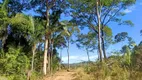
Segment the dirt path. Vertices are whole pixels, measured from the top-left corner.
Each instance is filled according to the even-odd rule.
[[[45,78],[45,80],[72,80],[76,77],[72,76],[76,73],[74,72],[69,72],[65,71],[62,71],[55,73],[53,76]]]

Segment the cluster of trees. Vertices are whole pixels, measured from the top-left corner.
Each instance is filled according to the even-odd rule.
[[[57,49],[67,47],[67,43],[68,39],[71,35],[71,32],[72,28],[68,21],[60,21],[60,16],[64,9],[63,1],[61,0],[55,1],[57,0],[42,0],[44,1],[36,0],[30,0],[32,1],[26,0],[23,1],[19,0],[20,1],[14,0],[2,0],[0,4],[0,38],[1,42],[0,47],[1,50],[0,55],[0,74],[4,74],[6,76],[13,76],[11,79],[17,80],[15,79],[20,79],[16,78],[17,74],[20,76],[24,76],[20,78],[25,80],[26,75],[30,76],[33,71],[37,71],[43,72],[46,76],[47,72],[51,73],[56,70],[57,70],[59,66],[59,62],[61,61],[58,55]],[[29,10],[33,12],[34,13],[30,15],[25,15],[27,14],[23,13]],[[38,15],[33,14],[37,12]]]
[[[89,55],[90,51],[98,50],[98,54],[100,62],[103,62],[107,60],[107,55],[106,50],[110,44],[114,44],[123,41],[127,38],[129,43],[130,44],[124,46],[121,51],[127,56],[126,60],[129,65],[131,61],[130,58],[131,52],[140,53],[141,51],[141,43],[137,46],[130,36],[125,32],[120,33],[115,36],[115,41],[113,40],[112,29],[109,27],[111,22],[116,22],[120,25],[124,25],[135,26],[130,20],[122,20],[121,17],[125,15],[124,10],[129,7],[135,4],[136,0],[2,0],[0,3],[0,60],[0,74],[4,74],[7,76],[17,74],[26,76],[27,72],[29,77],[30,73],[34,71],[39,71],[46,75],[47,73],[51,73],[59,68],[62,61],[59,57],[57,49],[67,48],[68,58],[68,71],[69,69],[69,50],[70,42],[75,42],[79,48],[83,48],[87,51],[88,59],[90,62]],[[62,14],[72,17],[69,21],[69,19],[65,20],[61,20]],[[90,30],[86,33],[81,33],[80,30],[88,28],[86,29]],[[26,11],[31,11],[31,15],[26,15]],[[72,40],[72,35],[75,35],[76,39]],[[135,57],[139,56],[140,55],[135,55]]]

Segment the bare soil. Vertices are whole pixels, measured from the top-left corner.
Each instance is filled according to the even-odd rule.
[[[43,80],[73,80],[75,77],[74,78],[75,72],[73,71],[68,72],[66,71],[60,71],[56,73],[52,76],[48,77],[47,77]]]

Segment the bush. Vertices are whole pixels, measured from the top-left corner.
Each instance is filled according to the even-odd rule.
[[[34,71],[33,71],[30,79],[33,80],[43,80],[43,75],[41,73]]]
[[[8,78],[4,76],[0,76],[0,80],[8,80]]]
[[[88,68],[86,67],[84,67],[84,73],[81,72],[79,73],[78,74],[81,79],[80,80],[84,80],[84,79],[81,78],[85,78],[83,77],[87,78],[85,80],[125,80],[129,80],[130,74],[128,69],[121,65],[123,63],[119,62],[115,57],[115,59],[112,58],[107,60],[109,62],[103,63],[96,62],[92,64],[91,65],[90,63]],[[81,75],[83,76],[80,76]]]
[[[8,80],[25,80],[26,78],[26,70],[28,70],[30,64],[29,61],[28,57],[26,56],[24,52],[22,52],[21,48],[13,48],[11,47],[7,50],[9,51],[5,53],[5,56],[1,57],[0,62],[0,68],[1,66],[0,71],[0,73],[7,76],[8,78]]]

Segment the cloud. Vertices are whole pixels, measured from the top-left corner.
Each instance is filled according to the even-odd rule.
[[[134,9],[135,11],[135,6],[133,6],[129,8],[124,10],[123,12],[126,13],[131,13]]]
[[[78,56],[70,56],[70,58],[69,56],[70,60],[73,60],[76,59],[74,60],[78,59]],[[68,56],[64,56],[66,57],[62,57],[62,60],[66,62],[68,60]]]
[[[133,11],[129,9],[127,9],[123,11],[125,12],[123,13],[129,13]]]
[[[75,63],[84,61],[88,61],[88,57],[86,56],[81,56],[77,55],[79,56],[70,56],[70,63]],[[63,63],[67,63],[68,61],[68,56],[64,56],[66,57],[62,57],[62,59]],[[99,57],[96,55],[93,56],[90,56],[90,60],[93,61]]]
[[[142,2],[139,4],[142,5]]]

